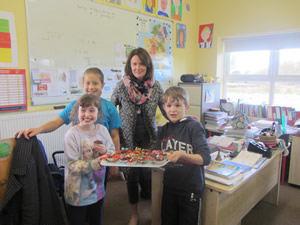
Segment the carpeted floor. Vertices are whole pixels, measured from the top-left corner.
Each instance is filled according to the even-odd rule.
[[[281,185],[279,206],[275,206],[264,202],[259,202],[245,217],[242,221],[242,225],[300,225],[300,187],[291,185],[287,184]],[[127,194],[126,181],[122,181],[119,177],[108,182],[107,191],[105,199],[104,210],[103,225],[127,225],[130,217],[130,206],[128,202]],[[151,225],[151,201],[141,199],[139,206],[140,220],[139,225]]]

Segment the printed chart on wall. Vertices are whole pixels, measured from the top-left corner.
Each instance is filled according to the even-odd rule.
[[[0,112],[22,111],[27,110],[27,102],[26,83],[25,70],[23,69],[0,69]]]
[[[0,67],[16,67],[18,63],[17,60],[18,60],[17,51],[17,44],[15,28],[14,16],[13,13],[0,11]]]
[[[172,83],[172,48],[172,23],[156,19],[143,17],[144,16],[137,16],[137,26],[138,46],[145,48],[149,53],[152,59],[155,70],[155,79],[159,81],[164,88]]]
[[[126,59],[132,48],[145,47],[150,53],[154,62],[156,79],[160,81],[164,88],[164,83],[171,85],[172,63],[171,35],[172,29],[172,23],[146,15],[94,0],[40,0],[34,1],[26,0],[26,11],[28,35],[29,61],[31,74],[31,96],[33,105],[64,103],[77,99],[83,94],[82,83],[82,74],[87,68],[94,67],[100,68],[104,74],[105,80],[105,86],[102,93],[103,98],[109,99],[117,82],[123,78]]]

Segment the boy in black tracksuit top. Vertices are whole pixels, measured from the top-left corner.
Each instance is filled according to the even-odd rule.
[[[162,127],[158,129],[157,150],[165,150],[172,154],[168,154],[168,158],[171,162],[165,166],[164,180],[163,183],[164,187],[162,201],[162,225],[196,225],[200,223],[201,198],[204,188],[205,183],[204,170],[204,165],[210,164],[210,154],[205,135],[205,131],[202,124],[189,117],[185,117],[185,113],[189,108],[187,91],[180,87],[169,87],[163,95],[164,104],[164,108],[167,114],[169,121]]]

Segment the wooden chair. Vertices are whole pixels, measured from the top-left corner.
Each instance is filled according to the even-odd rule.
[[[0,174],[0,206],[4,196],[7,184],[12,159],[13,155],[13,151],[16,145],[16,142],[14,138],[11,138],[7,139],[0,139],[0,169],[1,173]]]

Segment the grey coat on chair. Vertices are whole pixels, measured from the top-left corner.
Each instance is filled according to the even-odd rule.
[[[21,224],[36,225],[43,225],[41,224],[53,225],[64,224],[64,222],[60,209],[59,201],[55,189],[54,184],[42,151],[36,137],[33,137],[28,140],[23,137],[16,139],[17,144],[14,150],[6,191],[0,208],[0,224],[7,225],[17,225]]]

